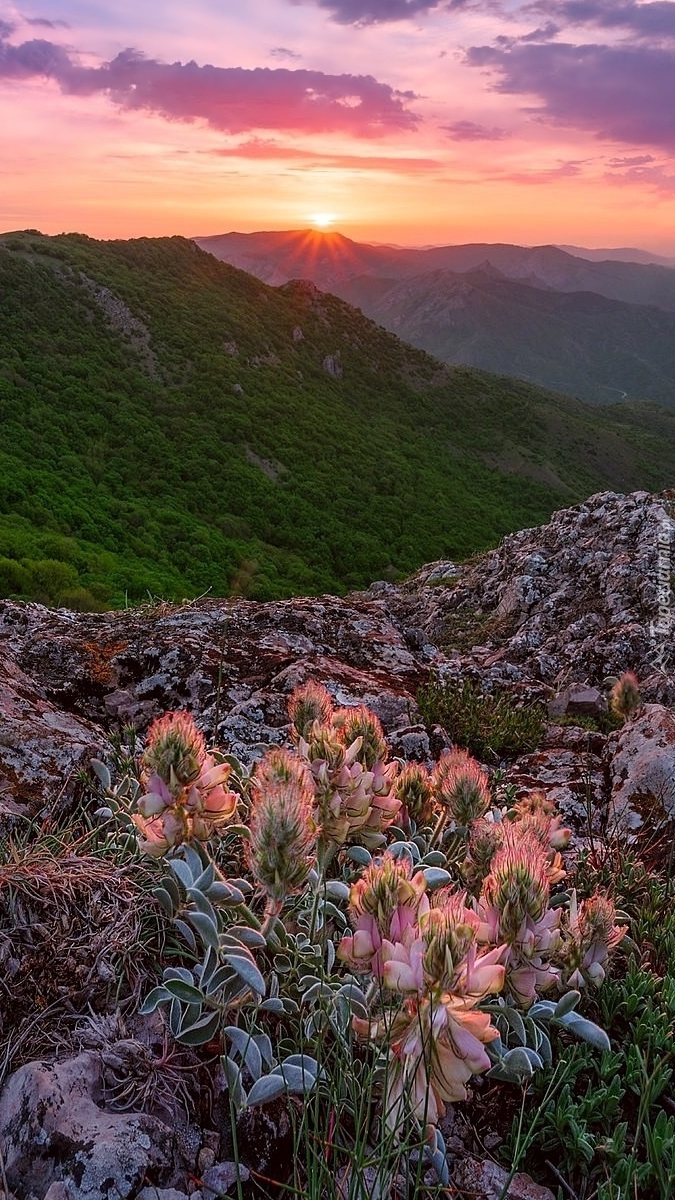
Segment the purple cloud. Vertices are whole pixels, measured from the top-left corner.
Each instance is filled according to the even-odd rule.
[[[675,52],[666,48],[627,44],[618,46],[549,43],[469,48],[465,59],[470,65],[487,70],[497,76],[495,90],[508,94],[536,95],[542,106],[535,110],[552,123],[590,130],[598,137],[636,145],[645,144],[675,151],[675,124],[672,113],[675,78]]]
[[[439,9],[460,9],[472,6],[474,0],[313,0],[319,7],[329,11],[333,19],[338,23],[364,26],[410,19],[425,15]]]
[[[616,157],[609,160],[608,165],[613,168],[637,167],[646,165],[656,161],[653,155],[645,154],[647,155],[638,155],[630,157]]]
[[[415,129],[420,119],[405,107],[405,102],[416,98],[412,92],[399,92],[369,76],[329,75],[320,71],[260,68],[200,66],[194,62],[166,64],[128,48],[110,62],[95,68],[81,67],[63,47],[39,38],[16,46],[0,40],[0,77],[22,80],[41,76],[55,80],[65,93],[82,96],[103,93],[123,109],[153,112],[169,120],[187,122],[202,119],[215,129],[236,134],[258,128],[318,133],[342,131],[357,136],[378,137],[392,130]]]
[[[302,55],[288,48],[281,46],[274,47],[270,50],[270,54],[273,58],[296,60],[301,59]]]
[[[64,20],[52,20],[45,18],[31,18],[25,17],[24,19],[25,23],[31,26],[36,26],[50,29],[65,28],[70,28],[69,24]]]
[[[643,38],[675,37],[675,4],[670,0],[654,0],[650,3],[637,3],[633,0],[563,0],[552,4],[550,0],[540,0],[529,6],[528,11],[562,19],[572,25],[592,25],[602,28],[626,28]]]
[[[0,39],[5,39],[11,36],[14,31],[15,27],[13,24],[0,18]]]
[[[500,140],[507,136],[507,130],[496,126],[490,127],[468,120],[461,120],[441,127],[454,141],[475,141],[486,140],[491,141]]]

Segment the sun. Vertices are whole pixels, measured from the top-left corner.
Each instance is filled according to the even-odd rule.
[[[310,219],[312,223],[316,228],[324,230],[329,229],[334,223],[336,219],[336,214],[330,213],[316,213],[311,215]]]

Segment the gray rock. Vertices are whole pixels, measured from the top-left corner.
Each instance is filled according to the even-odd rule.
[[[99,1107],[102,1067],[98,1056],[87,1051],[76,1058],[48,1065],[39,1061],[28,1064],[11,1076],[0,1096],[0,1148],[9,1185],[22,1197],[30,1189],[51,1193],[50,1200],[122,1200],[136,1194],[150,1169],[161,1174],[169,1183],[173,1168],[174,1152],[172,1132],[165,1124],[145,1114],[110,1113]]]
[[[649,704],[643,706],[634,719],[612,736],[610,765],[611,799],[616,814],[631,828],[639,826],[647,814],[654,816],[653,805],[666,817],[675,817],[675,713],[661,705]]]
[[[452,1182],[455,1188],[469,1194],[476,1200],[544,1200],[555,1200],[554,1193],[548,1188],[537,1184],[525,1173],[516,1173],[508,1188],[508,1192],[504,1190],[509,1174],[494,1162],[467,1157],[456,1164],[453,1173]]]
[[[212,1200],[212,1196],[225,1193],[236,1187],[237,1181],[246,1182],[250,1179],[250,1171],[241,1162],[238,1166],[235,1162],[226,1161],[213,1165],[205,1171],[202,1181],[202,1191],[204,1200]]]

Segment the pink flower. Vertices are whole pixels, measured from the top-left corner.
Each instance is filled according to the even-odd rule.
[[[431,776],[432,791],[436,800],[449,811],[450,815],[457,825],[468,828],[472,821],[484,815],[489,809],[491,800],[487,776],[484,770],[467,751],[460,749],[452,749],[442,754]]]

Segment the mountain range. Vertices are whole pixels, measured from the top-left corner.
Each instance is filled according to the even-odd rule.
[[[307,279],[359,307],[367,315],[406,340],[451,363],[462,363],[509,374],[593,402],[605,403],[623,396],[675,405],[675,268],[660,261],[624,261],[614,257],[622,251],[608,251],[609,258],[595,260],[599,252],[580,250],[576,255],[554,245],[531,247],[484,243],[416,249],[357,243],[339,234],[305,230],[248,234],[231,233],[195,239],[203,249],[275,286],[294,278]],[[626,250],[625,254],[641,256],[641,252]]]
[[[602,490],[662,489],[675,474],[675,412],[644,404],[620,403],[599,409],[507,377],[440,362],[384,330],[345,302],[301,281],[275,288],[214,258],[183,237],[102,242],[75,234],[48,237],[29,231],[0,236],[0,421],[0,594],[83,609],[211,593],[262,599],[363,587],[375,579],[394,579],[435,558],[465,559],[515,529],[545,521],[552,511]]]

